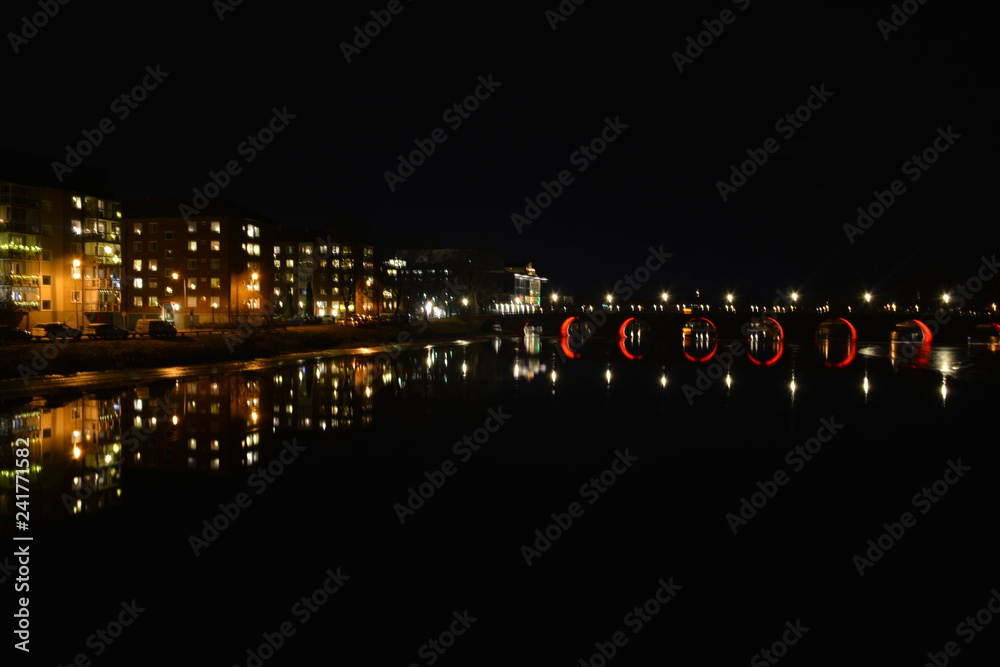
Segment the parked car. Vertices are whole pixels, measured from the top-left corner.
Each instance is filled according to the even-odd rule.
[[[82,334],[81,330],[69,326],[62,322],[52,322],[35,325],[31,330],[31,336],[36,340],[48,339],[49,340],[65,340],[69,339],[78,340],[81,338]]]
[[[127,330],[113,324],[99,323],[96,323],[84,328],[83,335],[92,339],[122,339],[130,337],[131,333]]]
[[[137,337],[143,335],[147,335],[151,337],[173,337],[177,335],[177,330],[171,323],[163,320],[155,319],[141,319],[136,322],[136,326],[133,333]]]
[[[30,332],[8,325],[0,325],[0,341],[6,342],[17,341],[27,341],[32,340],[32,336]]]

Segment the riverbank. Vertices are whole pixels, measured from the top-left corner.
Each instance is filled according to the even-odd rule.
[[[132,338],[118,341],[94,340],[73,341],[63,345],[47,342],[11,343],[0,346],[0,376],[29,378],[41,375],[67,375],[79,372],[149,368],[265,358],[299,352],[314,352],[332,349],[381,346],[411,342],[444,342],[483,334],[477,322],[455,317],[400,327],[361,328],[328,324],[281,328],[269,327],[248,330],[241,333],[235,331],[176,337],[172,339]]]

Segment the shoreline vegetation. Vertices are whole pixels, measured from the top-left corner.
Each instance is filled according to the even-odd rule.
[[[458,317],[400,326],[385,325],[377,328],[364,328],[331,324],[303,325],[291,327],[263,327],[240,333],[232,331],[179,335],[170,339],[132,338],[121,340],[81,340],[60,344],[47,341],[0,344],[0,378],[27,378],[45,375],[70,375],[81,372],[152,368],[230,361],[246,361],[297,353],[309,353],[346,348],[388,346],[416,342],[442,342],[485,334],[475,323]]]

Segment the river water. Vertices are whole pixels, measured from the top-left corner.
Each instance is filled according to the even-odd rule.
[[[397,664],[594,664],[746,663],[770,655],[784,664],[921,664],[955,640],[964,664],[976,664],[1000,643],[1000,627],[982,627],[968,643],[956,625],[983,608],[1000,581],[996,560],[998,352],[980,348],[906,348],[886,344],[762,345],[748,351],[705,340],[689,347],[647,340],[591,340],[582,347],[556,339],[498,337],[411,349],[282,359],[208,368],[100,376],[9,391],[0,408],[2,438],[30,440],[30,526],[17,530],[13,451],[4,449],[3,557],[30,543],[31,657],[69,665],[80,655],[96,664]],[[0,576],[13,615],[17,561],[10,555]]]

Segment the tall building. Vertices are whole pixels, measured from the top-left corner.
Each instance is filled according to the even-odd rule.
[[[158,318],[173,322],[180,328],[209,326],[277,313],[277,305],[268,298],[273,289],[274,271],[268,255],[273,246],[275,225],[231,202],[215,201],[199,215],[181,216],[177,201],[146,201],[128,202],[125,207],[124,234],[127,261],[123,287],[123,308],[130,329],[139,318]]]
[[[398,296],[402,311],[409,316],[448,316],[463,313],[480,313],[492,309],[499,293],[503,271],[503,261],[499,256],[474,249],[396,249],[392,267],[396,273]]]
[[[41,322],[62,321],[78,326],[88,321],[120,322],[122,257],[121,204],[112,198],[106,174],[99,170],[78,167],[61,182],[55,176],[48,161],[42,157],[5,151],[0,154],[0,318],[5,323],[27,328]]]
[[[352,315],[378,315],[380,306],[379,291],[375,271],[373,246],[361,241],[339,238],[335,231],[311,232],[307,229],[303,231],[280,231],[273,246],[275,282],[272,296],[286,317],[305,316],[341,318]]]

